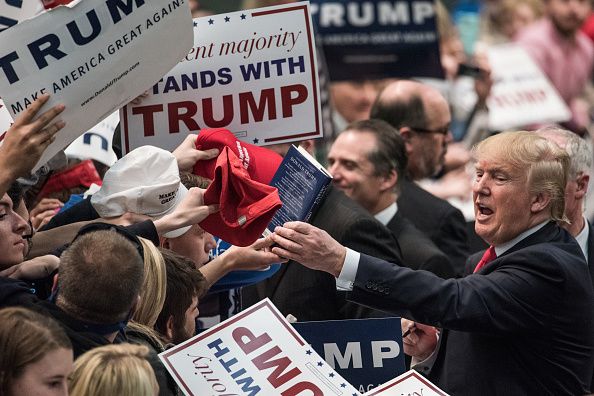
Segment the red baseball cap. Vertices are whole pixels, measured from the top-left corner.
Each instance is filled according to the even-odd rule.
[[[220,211],[210,215],[199,224],[206,231],[234,245],[247,246],[256,241],[262,234],[276,212],[282,205],[276,188],[252,179],[249,172],[245,167],[245,158],[239,158],[230,147],[223,146],[214,166],[213,172],[203,175],[214,179],[204,194],[204,203],[208,205],[213,204],[220,204]],[[204,149],[213,148],[201,146]],[[215,162],[213,161],[198,161],[202,162]],[[249,165],[254,165],[252,160]]]
[[[217,148],[221,153],[226,146],[237,156],[248,173],[251,179],[265,184],[269,184],[281,163],[283,158],[278,154],[266,148],[257,146],[238,140],[233,133],[225,129],[219,128],[217,129],[204,129],[199,132],[196,142],[196,148],[199,150],[205,150]],[[205,161],[198,161],[194,167],[194,174],[211,179],[213,179],[214,170],[217,163],[216,159]]]
[[[102,186],[102,181],[92,161],[90,160],[85,160],[73,166],[60,171],[51,175],[37,196],[39,200],[46,197],[52,193],[73,188],[80,187],[89,188],[93,183],[99,186]]]

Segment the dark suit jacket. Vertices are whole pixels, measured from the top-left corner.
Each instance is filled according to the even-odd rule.
[[[402,184],[400,194],[397,202],[399,212],[413,223],[415,227],[428,236],[435,244],[450,260],[456,270],[457,276],[462,276],[466,260],[469,255],[469,244],[465,221],[461,212],[446,201],[435,196],[420,187],[412,181],[404,180]]]
[[[587,220],[587,225],[589,228],[589,233],[587,242],[588,252],[588,256],[587,258],[589,271],[592,282],[594,288],[594,228],[591,223]],[[594,386],[594,381],[593,384]]]
[[[301,321],[359,318],[385,315],[346,301],[346,293],[337,291],[335,278],[328,273],[311,270],[298,263],[291,261],[286,264],[272,277],[256,285],[242,288],[242,307],[251,306],[262,299],[268,297],[284,315],[291,314]],[[400,260],[400,252],[396,241],[390,231],[371,216],[368,212],[335,188],[331,188],[325,199],[311,220],[311,224],[326,231],[335,239],[344,245],[356,250],[393,262]]]
[[[443,328],[440,350],[429,378],[451,395],[584,395],[587,391],[594,367],[594,293],[581,251],[574,238],[552,222],[536,233],[523,240],[482,269],[479,273],[456,279],[443,280],[430,273],[396,266],[362,255],[353,291],[349,295],[350,300],[379,309],[384,309],[411,319]],[[475,265],[480,258],[481,253],[470,258]]]
[[[588,228],[590,229],[590,233],[588,235],[588,268],[590,271],[590,278],[592,281],[592,285],[594,288],[594,229],[588,220]],[[592,383],[590,386],[590,392],[594,392],[594,371],[592,371]]]
[[[388,229],[393,233],[397,240],[401,250],[403,265],[412,269],[429,271],[443,278],[451,278],[456,276],[455,269],[446,255],[424,234],[420,231],[407,219],[397,212],[387,225]]]

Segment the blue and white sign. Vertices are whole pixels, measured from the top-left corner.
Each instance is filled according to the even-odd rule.
[[[42,94],[47,93],[51,95],[43,110],[62,102],[66,108],[60,117],[67,125],[56,135],[56,140],[47,148],[34,170],[41,166],[79,136],[150,87],[185,56],[193,43],[191,14],[186,0],[86,0],[59,7],[18,24],[0,33],[0,95],[13,119]]]
[[[32,17],[37,14],[43,11],[43,3],[39,0],[0,0],[0,32],[18,24],[22,21]]]
[[[378,79],[396,77],[429,77],[444,78],[439,56],[439,37],[436,30],[435,5],[432,0],[401,0],[397,1],[371,0],[364,1],[356,0],[311,0],[312,16],[316,30],[316,38],[322,42],[331,80],[335,81],[359,79]]]
[[[293,323],[294,327],[319,355],[323,357],[328,365],[334,369],[362,393],[366,392],[404,373],[405,369],[401,330],[400,318],[370,318],[372,319],[341,320]]]

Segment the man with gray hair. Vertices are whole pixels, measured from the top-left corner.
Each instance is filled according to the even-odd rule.
[[[570,222],[560,224],[575,237],[579,244],[589,265],[594,286],[594,234],[591,230],[591,226],[584,215],[586,195],[588,191],[589,181],[593,159],[592,148],[588,142],[574,133],[551,125],[537,130],[538,134],[555,143],[567,152],[570,158],[570,165],[565,197],[565,214]]]

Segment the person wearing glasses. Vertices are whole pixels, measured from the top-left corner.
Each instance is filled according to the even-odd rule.
[[[399,80],[386,86],[379,95],[371,110],[371,118],[383,120],[396,128],[404,141],[408,160],[405,177],[397,203],[399,212],[432,240],[438,248],[448,256],[455,268],[458,276],[462,275],[469,252],[468,238],[465,221],[461,212],[446,201],[435,196],[418,186],[415,182],[438,174],[443,168],[448,145],[452,140],[450,130],[451,115],[447,101],[437,90],[427,85],[407,80]]]

